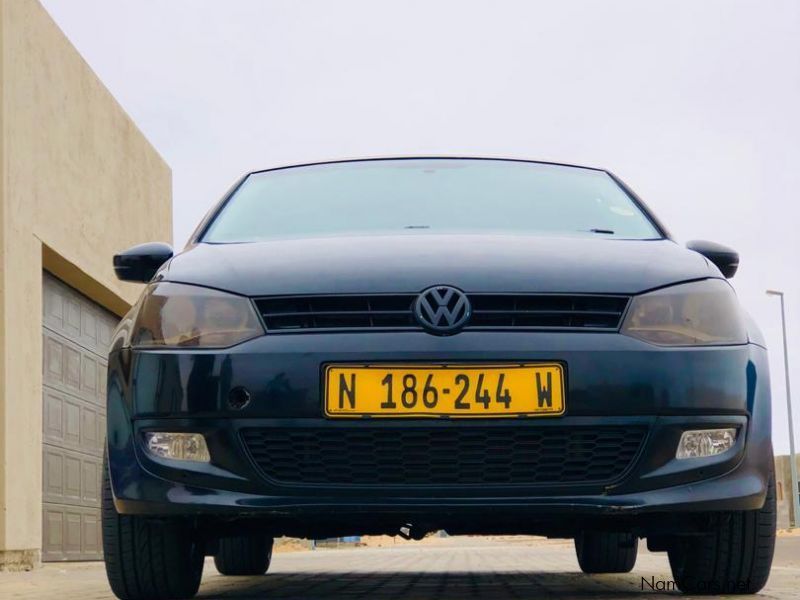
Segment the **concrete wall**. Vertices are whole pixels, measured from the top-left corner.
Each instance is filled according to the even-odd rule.
[[[139,286],[120,283],[114,278],[110,260],[114,252],[139,242],[155,240],[171,241],[171,170],[105,88],[36,0],[0,0],[0,509],[0,564],[37,564],[41,545],[42,442],[42,268],[50,271],[116,314],[123,314],[139,292]]]
[[[780,529],[788,528],[791,521],[793,510],[793,504],[791,496],[792,483],[791,480],[791,465],[788,454],[775,457],[775,469],[778,527]],[[796,455],[795,458],[798,469],[800,472],[800,455]]]

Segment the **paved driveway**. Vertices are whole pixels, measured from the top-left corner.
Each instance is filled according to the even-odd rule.
[[[649,554],[642,548],[635,572],[628,575],[586,576],[579,572],[571,543],[556,541],[520,541],[453,538],[425,544],[402,544],[380,548],[330,549],[277,554],[269,574],[263,577],[224,578],[218,575],[211,561],[207,562],[199,598],[340,599],[460,600],[465,598],[498,600],[555,597],[563,600],[582,599],[652,598],[666,593],[651,590],[650,585],[662,588],[671,577],[664,554]],[[26,598],[91,600],[110,597],[101,563],[51,565],[30,573],[0,573],[0,598]],[[800,598],[800,537],[780,539],[775,569],[763,596],[774,598]]]

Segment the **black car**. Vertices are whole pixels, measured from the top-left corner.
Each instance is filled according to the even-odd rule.
[[[639,537],[654,551],[667,551],[677,587],[688,592],[755,593],[768,579],[775,538],[775,503],[767,357],[763,338],[741,308],[728,281],[739,266],[736,252],[706,241],[680,247],[634,193],[612,174],[600,169],[517,160],[461,158],[408,158],[329,162],[247,174],[201,223],[183,253],[157,243],[140,245],[113,258],[120,279],[149,283],[115,334],[109,359],[107,468],[102,507],[105,557],[111,587],[120,598],[190,597],[197,591],[206,554],[223,574],[264,574],[276,536],[319,538],[364,534],[396,534],[417,539],[439,529],[454,534],[530,534],[574,539],[580,566],[586,573],[628,572],[634,567]]]

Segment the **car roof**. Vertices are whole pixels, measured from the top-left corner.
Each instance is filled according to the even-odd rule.
[[[365,162],[416,160],[456,160],[493,161],[527,163],[566,167],[604,172],[608,172],[606,169],[582,165],[553,161],[548,161],[506,157],[454,155],[403,155],[401,156],[388,156],[353,158],[318,161],[286,165],[255,170],[248,173],[248,175],[280,170],[321,165]]]

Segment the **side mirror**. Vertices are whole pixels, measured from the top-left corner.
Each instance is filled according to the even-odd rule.
[[[148,283],[163,264],[173,256],[173,250],[169,244],[158,242],[151,242],[138,245],[130,248],[118,254],[113,257],[113,265],[117,278],[122,281]]]
[[[739,264],[739,254],[732,249],[723,245],[712,242],[699,240],[693,240],[686,244],[687,248],[699,253],[705,257],[718,267],[724,277],[728,278],[732,278],[737,271]]]

